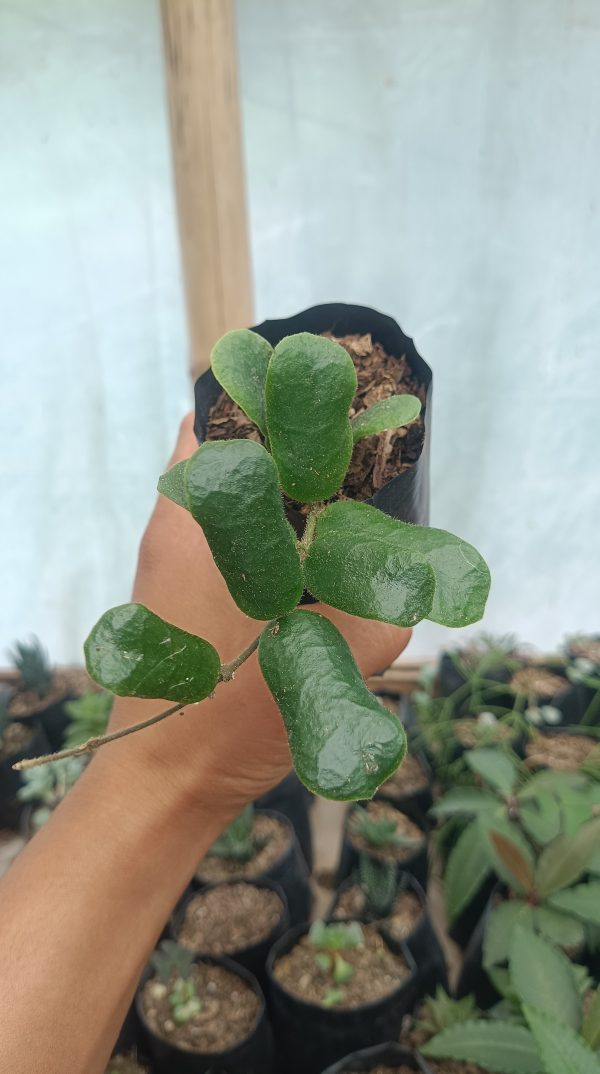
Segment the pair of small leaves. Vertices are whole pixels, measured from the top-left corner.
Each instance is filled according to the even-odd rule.
[[[308,333],[302,333],[284,338],[274,349],[260,336],[248,329],[228,332],[213,348],[211,362],[213,373],[226,392],[258,426],[276,461],[282,487],[296,501],[310,503],[328,499],[336,493],[342,484],[349,464],[353,446],[360,438],[413,422],[420,412],[420,401],[412,396],[394,396],[377,404],[350,421],[348,414],[357,386],[356,372],[352,360],[342,346],[332,340]]]
[[[316,613],[296,611],[263,629],[258,652],[262,673],[281,712],[285,724],[296,771],[307,787],[322,796],[345,801],[371,797],[379,785],[395,771],[406,753],[406,737],[399,720],[368,691],[346,642],[333,623]],[[185,704],[201,701],[212,693],[220,678],[220,658],[211,644],[164,621],[139,603],[117,607],[104,614],[84,644],[89,674],[106,688],[119,695],[166,699]]]

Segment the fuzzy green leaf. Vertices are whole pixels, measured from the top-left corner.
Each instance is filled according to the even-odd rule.
[[[216,686],[220,670],[219,655],[210,643],[165,621],[141,604],[132,603],[119,606],[105,612],[87,638],[84,647],[87,669],[91,677],[116,695],[170,700],[184,704],[198,701],[210,695]]]
[[[502,902],[493,908],[489,916],[484,935],[483,950],[483,963],[486,971],[508,959],[511,935],[516,924],[532,925],[533,919],[532,908],[525,902],[519,899],[513,899]]]
[[[585,937],[582,923],[569,915],[562,913],[546,905],[541,905],[533,908],[533,920],[534,926],[539,933],[554,943],[562,947],[579,948],[584,942]]]
[[[413,422],[418,417],[421,410],[421,403],[416,396],[406,394],[391,396],[376,403],[351,419],[352,432],[354,445],[364,437],[378,434],[386,430],[399,428]]]
[[[535,1007],[557,1020],[577,1029],[582,1020],[582,1003],[576,978],[570,960],[557,948],[531,930],[516,923],[510,942],[509,969],[512,986],[521,1003]]]
[[[295,500],[309,503],[329,499],[342,485],[350,460],[353,446],[352,431],[348,413],[357,385],[356,372],[351,358],[341,345],[331,340],[305,332],[284,338],[274,350],[266,375],[266,417],[271,450],[279,471],[281,484],[286,493]]]
[[[481,1020],[463,1023],[446,1029],[422,1046],[420,1050],[426,1057],[455,1060],[479,1064],[487,1071],[497,1074],[542,1074],[543,1069],[531,1034],[522,1026],[511,1023]]]
[[[571,1028],[552,1017],[528,1005],[524,1005],[524,1012],[532,1034],[535,1040],[544,1071],[548,1074],[600,1074],[600,1060],[582,1039]]]
[[[406,753],[406,737],[400,721],[368,691],[346,641],[332,623],[321,615],[306,611],[296,611],[263,631],[259,646],[259,659],[262,673],[283,717],[287,732],[295,769],[303,783],[312,791],[324,797],[344,801],[370,798],[376,790],[397,768]]]
[[[488,748],[476,748],[466,752],[465,759],[471,770],[504,797],[508,796],[512,791],[517,779],[517,766],[510,756],[498,749]]]
[[[409,626],[424,617],[447,626],[463,626],[481,619],[489,590],[490,578],[487,565],[475,549],[446,531],[413,525],[392,519],[374,507],[350,501],[338,501],[326,507],[317,520],[314,539],[305,565],[307,586],[313,595],[333,606],[363,617]]]
[[[267,431],[265,407],[265,383],[268,365],[273,351],[271,345],[262,337],[256,333],[247,329],[229,331],[217,342],[212,351],[210,360],[214,376],[228,394],[265,435]]]
[[[476,814],[480,812],[497,811],[500,807],[498,798],[490,792],[467,786],[463,787],[454,787],[439,799],[428,812],[435,817],[447,817],[459,814]]]
[[[597,988],[593,995],[593,998],[585,1015],[581,1031],[582,1036],[591,1049],[596,1050],[600,1047],[600,988]]]
[[[574,916],[583,921],[600,926],[600,881],[591,881],[556,893],[548,898],[548,902],[551,907],[566,914]]]
[[[519,802],[521,823],[529,836],[540,846],[545,845],[555,838],[560,834],[562,822],[562,813],[558,800],[551,792],[540,789],[536,797],[527,798]]]
[[[537,864],[536,879],[538,890],[542,896],[548,896],[574,883],[586,870],[600,840],[600,817],[587,821],[574,836],[560,836],[542,850]]]
[[[176,464],[162,475],[159,479],[157,487],[159,493],[172,501],[179,506],[189,510],[189,504],[185,482],[185,472],[188,460],[186,459]]]
[[[202,527],[216,563],[236,604],[250,617],[261,620],[270,619],[293,609],[300,599],[303,589],[302,570],[294,533],[285,516],[275,463],[264,447],[250,440],[205,442],[187,462],[185,480],[191,513]]]
[[[463,830],[449,856],[444,877],[444,887],[446,906],[448,917],[451,924],[468,905],[480,889],[490,870],[489,852],[477,821],[473,821]]]

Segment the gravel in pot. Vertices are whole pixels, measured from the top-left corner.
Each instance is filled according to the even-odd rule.
[[[227,834],[233,825],[218,839],[196,870],[194,882],[198,888],[207,884],[233,880],[271,880],[280,885],[286,896],[291,924],[300,923],[309,919],[312,899],[308,869],[297,840],[293,827],[288,819],[274,811],[252,811],[251,806],[234,823],[243,823],[244,831],[240,850],[240,840],[231,842]]]
[[[415,975],[414,963],[406,947],[385,940],[375,926],[362,925],[357,922],[337,923],[315,922],[312,927],[300,926],[291,930],[274,945],[267,964],[274,1023],[281,1056],[281,1067],[291,1074],[318,1074],[324,1067],[359,1047],[382,1043],[397,1035],[403,1016],[411,1004]]]
[[[530,769],[547,768],[562,771],[576,771],[583,765],[591,764],[600,769],[600,740],[588,736],[558,730],[554,732],[539,733],[530,739],[525,748],[525,762]]]
[[[187,896],[172,916],[170,934],[179,944],[200,955],[226,955],[247,968],[263,985],[266,959],[271,946],[290,927],[286,899],[282,889],[271,881],[233,881],[206,887]]]

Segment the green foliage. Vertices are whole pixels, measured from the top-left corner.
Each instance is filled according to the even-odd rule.
[[[211,846],[207,852],[207,856],[243,863],[250,861],[266,844],[266,838],[253,835],[254,815],[253,807],[250,803],[224,831]]]
[[[353,833],[363,838],[371,848],[379,850],[391,847],[398,847],[415,848],[420,845],[421,840],[412,839],[403,835],[397,829],[396,819],[387,816],[375,817],[371,816],[366,808],[356,807],[351,814],[350,826]]]
[[[77,780],[84,768],[84,758],[75,757],[55,761],[46,765],[26,770],[22,773],[22,783],[17,793],[20,801],[37,803],[37,807],[33,811],[31,819],[32,826],[36,831],[43,825]]]
[[[195,702],[209,696],[215,688],[219,677],[220,663],[216,650],[207,642],[168,623],[140,604],[125,604],[107,611],[92,630],[85,643],[86,666],[91,677],[117,695],[167,699],[185,704]]]
[[[362,852],[359,856],[359,882],[365,898],[366,917],[375,921],[390,915],[397,897],[403,889],[398,874],[396,863],[382,861]]]
[[[306,787],[324,797],[343,801],[370,798],[378,787],[396,770],[406,751],[406,735],[399,720],[367,690],[345,639],[327,618],[308,611],[296,611],[263,630],[259,646],[259,661],[263,676],[283,716],[296,771]]]
[[[164,940],[153,954],[150,961],[157,978],[169,987],[169,1001],[173,1014],[174,1021],[179,1024],[185,1024],[195,1015],[201,1012],[203,1008],[192,973],[195,958],[194,953],[170,940]]]
[[[350,980],[354,973],[354,967],[343,957],[343,953],[360,946],[364,940],[361,926],[356,922],[327,924],[321,920],[313,922],[308,934],[309,943],[315,948],[315,962],[322,971],[330,975],[332,982],[332,987],[327,993],[323,1002],[325,1007],[337,1005],[346,997],[342,986]]]
[[[30,642],[16,642],[10,653],[11,660],[20,677],[20,683],[23,690],[32,692],[43,698],[48,694],[52,686],[53,678],[53,671],[49,661],[48,655],[37,638],[33,638]]]
[[[543,1074],[543,1069],[532,1034],[521,1025],[498,1021],[473,1020],[448,1027],[419,1049],[427,1058],[450,1059],[478,1064],[493,1074]]]
[[[427,997],[419,1007],[419,1016],[414,1026],[429,1038],[433,1037],[444,1030],[471,1020],[476,1016],[476,1004],[473,995],[468,995],[458,1000],[451,998],[442,986],[438,985],[434,996]]]
[[[159,479],[159,492],[189,512],[202,527],[214,559],[236,604],[246,615],[268,624],[260,638],[259,657],[263,675],[282,713],[297,774],[313,792],[341,801],[368,798],[395,770],[405,754],[405,735],[399,723],[367,690],[344,639],[328,620],[296,610],[305,588],[329,604],[367,618],[410,625],[425,617],[449,626],[463,626],[482,616],[490,582],[488,568],[474,548],[449,533],[395,521],[369,505],[344,501],[327,504],[343,485],[356,439],[415,420],[420,401],[407,395],[389,398],[349,420],[357,382],[353,361],[342,346],[330,339],[305,333],[285,338],[273,349],[257,334],[244,330],[227,333],[215,346],[212,357],[214,376],[257,426],[257,439],[207,442]],[[226,682],[253,651],[252,645],[230,664],[222,663],[212,645],[166,622],[142,606],[131,603],[106,612],[86,642],[87,667],[94,679],[115,694],[193,703],[210,695],[219,681]],[[311,505],[302,536],[297,538],[288,521],[282,491],[298,503]]]
[[[582,1037],[591,1048],[596,1051],[600,1048],[600,988],[596,988],[583,1021],[581,1032]]]
[[[511,987],[521,1004],[534,1006],[555,1019],[576,1029],[580,1026],[582,1017],[582,1004],[577,981],[572,964],[559,948],[540,937],[530,928],[516,923],[510,939],[509,958],[509,971]]]
[[[548,1014],[525,1005],[524,1012],[537,1047],[544,1074],[600,1074],[600,1060],[583,1039],[572,1028]]]
[[[104,734],[113,702],[113,696],[105,691],[90,691],[86,692],[75,700],[67,702],[64,707],[70,721],[65,736],[63,744],[65,748],[72,748],[85,742],[90,738]]]
[[[354,445],[362,438],[407,425],[416,420],[421,410],[421,405],[418,398],[407,394],[391,396],[376,403],[351,419],[353,441]]]

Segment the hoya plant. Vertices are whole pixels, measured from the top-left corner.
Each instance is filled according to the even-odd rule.
[[[327,924],[320,920],[312,924],[308,934],[309,943],[315,950],[315,961],[320,970],[329,975],[332,984],[322,1002],[325,1007],[334,1007],[345,999],[344,985],[354,976],[354,968],[344,957],[344,953],[362,945],[364,938],[361,926],[356,922]]]
[[[24,691],[36,694],[40,699],[45,697],[51,690],[53,681],[53,670],[47,654],[39,640],[35,637],[29,642],[16,642],[10,653],[11,660],[19,676],[20,686]]]
[[[297,774],[310,790],[334,800],[367,799],[397,769],[407,745],[401,723],[367,690],[348,645],[336,627],[322,615],[299,607],[304,593],[352,615],[410,628],[424,618],[451,627],[462,627],[482,617],[490,583],[489,569],[473,546],[443,530],[408,524],[389,517],[370,504],[338,498],[357,441],[412,422],[419,415],[420,401],[409,395],[392,396],[351,418],[349,414],[357,386],[356,370],[346,350],[333,340],[306,333],[285,337],[275,348],[251,330],[229,331],[212,349],[212,371],[221,386],[255,424],[259,441],[234,439],[203,443],[190,459],[178,463],[159,479],[158,491],[190,514],[203,530],[215,562],[239,610],[258,623],[256,639],[235,659],[225,664],[212,644],[166,621],[141,604],[125,604],[105,612],[85,642],[86,666],[94,679],[116,695],[164,699],[174,704],[132,731],[209,697],[220,683],[226,683],[257,648],[261,671],[283,717]],[[298,507],[306,522],[299,537],[286,517],[286,501]],[[98,738],[80,749],[97,747]]]
[[[242,812],[223,832],[212,845],[208,851],[206,856],[242,863],[250,861],[259,850],[263,848],[268,840],[268,836],[258,836],[253,833],[254,815],[253,805],[249,804]]]
[[[168,997],[174,1020],[179,1025],[187,1024],[194,1016],[202,1012],[203,1004],[199,996],[192,972],[195,959],[194,954],[173,941],[165,939],[151,957],[151,964],[158,979],[168,990]]]
[[[422,1054],[431,1058],[478,1064],[483,1070],[497,1074],[600,1074],[600,990],[590,994],[583,1004],[578,975],[574,966],[559,949],[529,928],[516,925],[511,936],[508,977],[512,1008],[510,1020],[475,1018],[445,1028],[420,1048]]]

